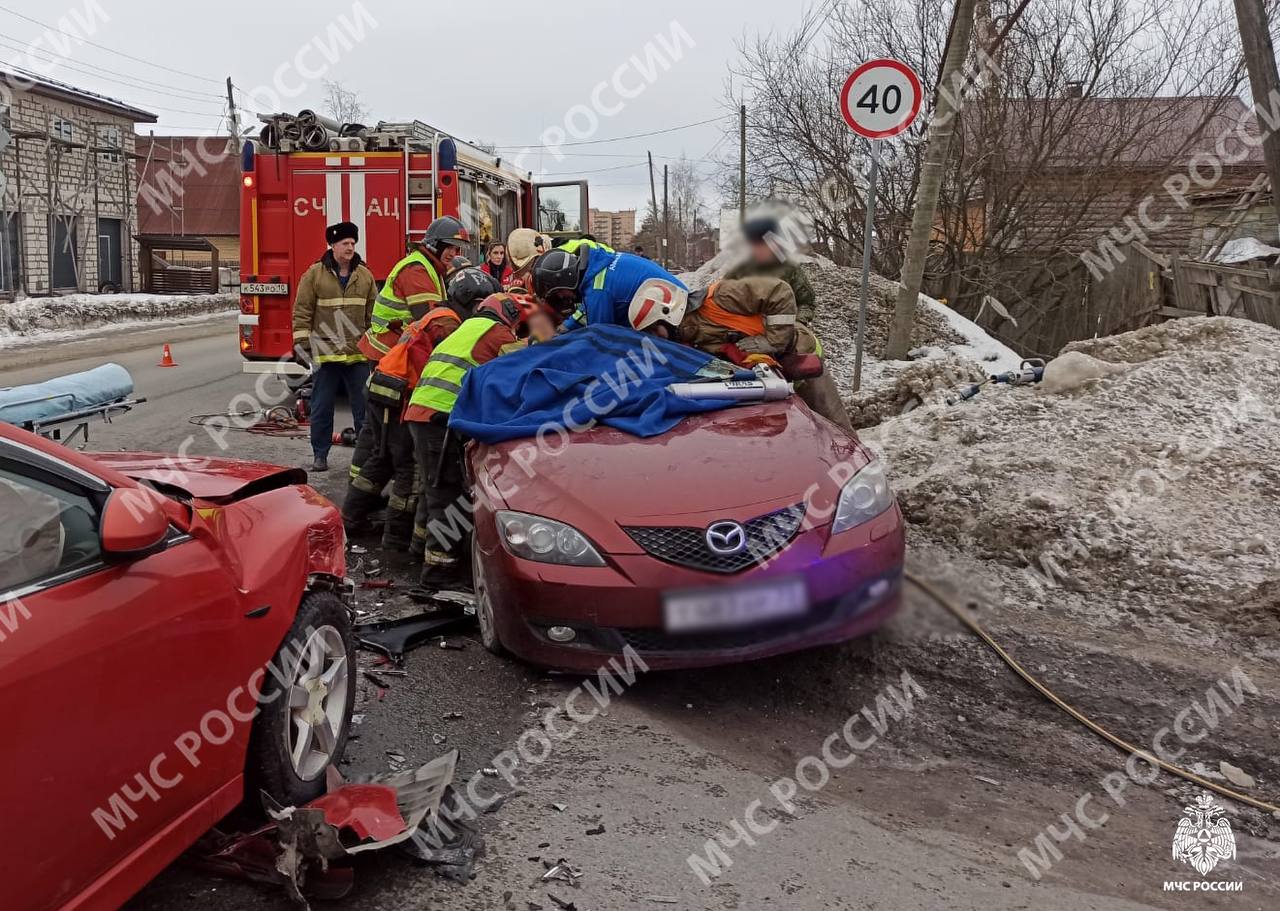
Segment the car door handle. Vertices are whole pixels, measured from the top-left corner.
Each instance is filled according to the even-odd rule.
[[[246,612],[245,617],[251,619],[256,619],[264,617],[268,614],[271,609],[271,604],[266,604]]]

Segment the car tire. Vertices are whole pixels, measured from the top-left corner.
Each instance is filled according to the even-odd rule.
[[[482,643],[487,650],[496,655],[502,656],[508,654],[501,641],[496,622],[496,618],[493,605],[488,593],[488,585],[484,575],[483,556],[479,549],[477,537],[472,533],[472,567],[476,617]]]
[[[327,768],[341,759],[348,738],[357,686],[356,652],[348,607],[332,592],[314,592],[303,597],[294,622],[273,660],[263,683],[261,709],[254,722],[246,771],[251,797],[256,798],[259,789],[284,806],[299,806],[325,793]]]

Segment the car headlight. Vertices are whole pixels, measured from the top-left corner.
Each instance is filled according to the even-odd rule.
[[[564,523],[533,515],[500,509],[496,514],[497,525],[504,545],[513,555],[529,560],[546,563],[579,566],[604,566],[605,562],[588,539],[576,529]]]
[[[847,530],[878,516],[892,505],[895,499],[887,479],[883,465],[879,460],[873,460],[857,472],[854,477],[845,484],[841,492],[831,530],[832,534]]]

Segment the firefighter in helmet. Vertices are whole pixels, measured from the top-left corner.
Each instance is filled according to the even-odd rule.
[[[533,271],[534,293],[565,318],[560,330],[567,331],[586,325],[628,325],[628,310],[630,303],[642,287],[654,288],[672,303],[687,299],[688,289],[676,277],[653,261],[625,252],[612,252],[596,247],[581,247],[576,254],[559,247],[539,256]]]
[[[761,363],[777,365],[782,358],[794,354],[812,354],[821,357],[822,349],[813,331],[797,320],[797,300],[791,287],[782,277],[758,276],[749,278],[720,280],[682,299],[671,299],[660,285],[643,285],[628,306],[628,323],[638,331],[649,332],[749,366]],[[845,429],[851,429],[849,416],[831,377],[825,371],[819,376],[795,382],[796,393],[812,410]]]
[[[398,343],[405,329],[432,309],[445,303],[447,278],[452,261],[462,253],[461,244],[469,242],[469,234],[459,220],[451,216],[443,216],[431,222],[422,238],[407,255],[393,266],[374,301],[367,331],[359,340],[358,349],[369,361],[376,364]],[[376,445],[372,427],[366,424],[360,431],[353,451],[349,475],[352,483],[358,478]]]
[[[361,341],[361,349],[370,360],[377,361],[399,340],[404,328],[446,299],[445,277],[454,258],[463,253],[463,245],[470,242],[469,234],[459,220],[451,216],[441,216],[430,223],[421,241],[391,269],[375,301],[369,330]]]
[[[462,539],[455,519],[458,512],[469,515],[469,508],[463,501],[463,440],[447,426],[468,370],[498,357],[504,348],[526,334],[528,317],[537,305],[528,299],[504,292],[490,295],[475,307],[474,314],[434,349],[411,396],[405,419],[412,435],[418,467],[424,479],[424,494],[418,505],[414,536],[427,542],[420,585],[437,590],[460,581],[459,562]]]

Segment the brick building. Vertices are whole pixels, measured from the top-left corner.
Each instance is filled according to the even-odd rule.
[[[630,250],[634,243],[636,232],[636,210],[609,211],[592,208],[589,214],[589,231],[596,239],[619,250]]]
[[[155,115],[125,103],[46,78],[0,69],[0,140],[7,138],[0,156],[0,297],[108,290],[134,290],[138,283],[138,249],[133,239],[137,231],[135,151],[135,123],[156,123]]]
[[[231,140],[224,136],[140,136],[137,140],[137,168],[139,183],[137,203],[140,235],[153,237],[202,238],[215,250],[222,266],[238,269],[239,255],[241,171],[239,157]],[[207,255],[191,263],[196,265],[209,260]]]

